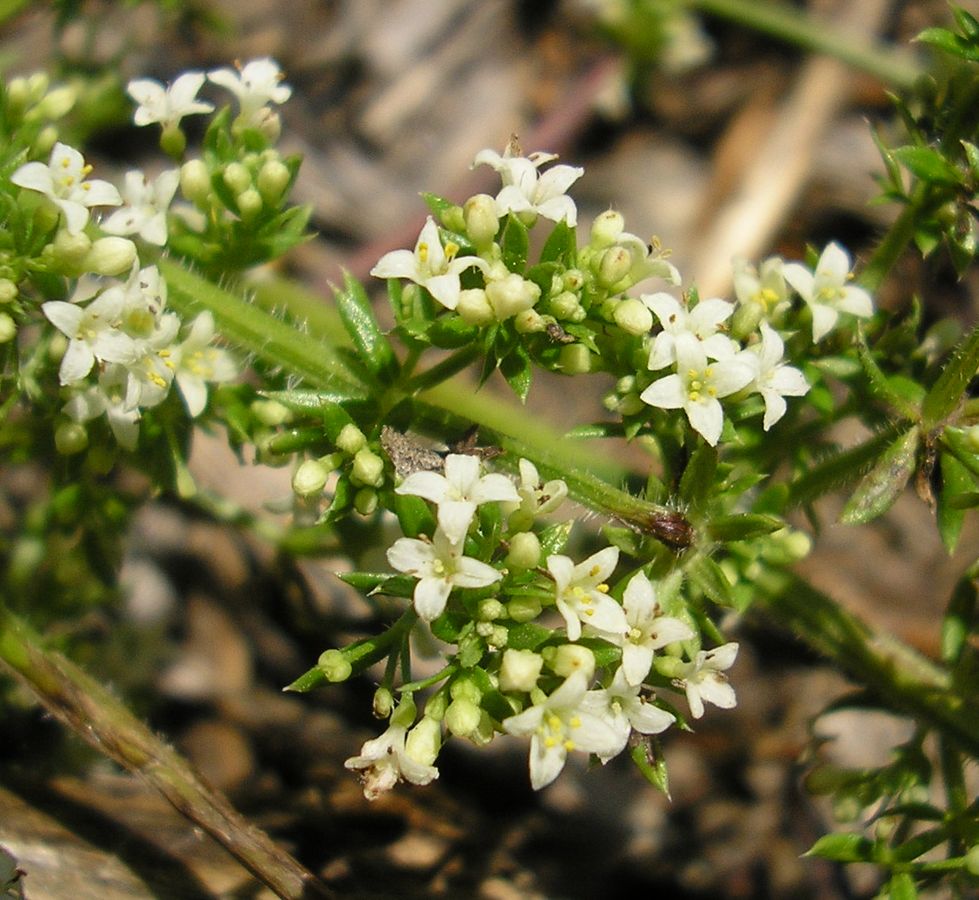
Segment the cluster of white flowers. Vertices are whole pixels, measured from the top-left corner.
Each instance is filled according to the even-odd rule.
[[[544,555],[531,527],[535,516],[556,510],[567,495],[567,486],[559,479],[543,482],[533,463],[520,459],[518,484],[502,474],[483,474],[477,455],[448,454],[443,472],[421,471],[407,475],[396,493],[421,497],[436,505],[437,526],[432,537],[399,538],[387,552],[390,566],[417,579],[412,603],[420,618],[429,623],[445,612],[451,594],[458,588],[487,588],[503,580],[521,537],[528,539],[517,568],[535,571],[553,585],[551,604],[563,620],[564,641],[550,658],[532,650],[507,648],[503,629],[497,684],[511,699],[515,713],[500,723],[503,732],[530,737],[530,773],[532,786],[538,790],[557,778],[572,750],[594,754],[604,763],[625,750],[631,734],[660,734],[676,720],[673,713],[659,705],[646,681],[655,669],[655,654],[670,648],[663,675],[675,689],[685,691],[692,717],[703,716],[705,701],[727,709],[735,705],[735,696],[723,673],[734,663],[738,644],[730,643],[709,651],[701,650],[695,629],[682,608],[670,615],[657,598],[657,587],[641,570],[627,582],[620,602],[611,595],[608,583],[619,561],[619,549],[608,546],[579,563],[562,554]],[[366,796],[372,800],[401,780],[425,785],[439,774],[434,765],[445,729],[483,743],[490,735],[479,729],[483,714],[474,705],[472,713],[454,718],[446,711],[443,723],[427,714],[415,725],[400,706],[383,735],[365,743],[359,755],[347,760],[346,767],[360,771]],[[511,550],[506,559],[496,564],[464,555],[464,546],[483,504],[496,503],[509,522]],[[595,654],[581,642],[582,636],[601,639],[621,651],[619,666],[596,675]],[[563,680],[547,695],[537,685],[545,670]],[[491,621],[479,621],[475,627],[491,646],[497,634]],[[501,613],[503,604],[489,599],[483,609]]]

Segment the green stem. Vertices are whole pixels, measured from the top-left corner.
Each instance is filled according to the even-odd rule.
[[[873,75],[885,84],[901,90],[909,90],[923,71],[920,67],[886,47],[858,39],[791,7],[755,0],[689,0],[690,5],[712,15],[729,20],[789,43],[834,57],[855,68]]]
[[[470,366],[481,354],[481,350],[476,346],[470,345],[457,351],[438,363],[408,380],[404,385],[405,393],[412,394],[436,387]]]
[[[922,215],[933,202],[928,184],[919,184],[913,193],[908,203],[887,232],[859,276],[859,283],[872,293],[878,290],[885,277],[893,268],[901,254],[913,239],[917,225],[922,219]]]
[[[260,880],[282,898],[333,897],[327,887],[261,831],[241,816],[224,796],[204,784],[187,761],[145,726],[107,689],[59,653],[44,648],[29,627],[0,604],[0,660],[30,688],[49,712],[99,751],[151,784],[183,815],[213,837]]]

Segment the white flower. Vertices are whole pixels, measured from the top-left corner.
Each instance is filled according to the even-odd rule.
[[[207,76],[209,81],[225,88],[235,95],[239,103],[241,115],[247,120],[254,121],[254,115],[269,103],[282,104],[288,100],[292,91],[291,87],[283,82],[284,75],[275,61],[266,57],[249,62],[243,66],[237,66],[237,71],[229,68],[223,68],[209,72]]]
[[[692,716],[698,719],[704,715],[704,702],[708,702],[720,708],[729,709],[736,706],[736,698],[734,690],[723,673],[734,664],[739,648],[738,643],[732,642],[708,651],[699,651],[693,661],[684,664],[676,682],[684,688]]]
[[[438,778],[438,769],[431,765],[422,763],[412,758],[406,748],[407,727],[402,724],[391,724],[382,735],[363,744],[360,755],[346,759],[344,764],[347,769],[359,770],[365,797],[369,800],[375,800],[383,793],[392,789],[399,781],[404,780],[417,785],[425,785]]]
[[[581,634],[581,623],[586,622],[593,627],[605,632],[620,633],[626,630],[626,619],[622,607],[608,595],[608,587],[606,580],[613,572],[618,561],[619,548],[609,547],[594,554],[576,566],[570,558],[562,555],[550,555],[547,560],[547,567],[555,582],[557,608],[565,620],[568,639],[576,642]]]
[[[719,299],[707,299],[701,301],[690,311],[670,294],[661,292],[650,295],[641,295],[640,299],[657,316],[663,329],[653,340],[647,365],[650,370],[655,371],[677,362],[676,347],[676,338],[684,334],[693,336],[703,343],[703,352],[710,358],[718,359],[733,355],[732,340],[719,332],[722,323],[729,318],[735,308],[732,303]]]
[[[396,489],[396,493],[420,496],[437,504],[439,526],[451,543],[457,543],[464,538],[479,505],[494,501],[520,501],[514,484],[506,477],[500,474],[489,474],[480,476],[480,460],[476,455],[450,454],[445,458],[444,475],[431,471],[420,471],[410,474]]]
[[[779,334],[763,321],[760,327],[762,338],[761,342],[751,347],[737,358],[752,365],[754,369],[754,377],[748,388],[761,394],[766,404],[763,425],[765,432],[785,414],[787,406],[784,396],[804,396],[810,387],[803,374],[799,369],[782,363],[784,344]]]
[[[118,443],[127,450],[136,450],[138,439],[140,414],[138,409],[130,408],[126,402],[128,371],[121,365],[109,365],[99,376],[98,383],[73,396],[66,404],[64,408],[65,413],[76,422],[87,422],[105,413],[109,425]]]
[[[179,169],[163,171],[151,184],[140,170],[126,172],[122,194],[124,206],[110,215],[101,225],[102,229],[110,234],[121,235],[138,234],[144,241],[159,246],[165,246],[168,237],[166,215],[179,183]]]
[[[531,735],[529,763],[532,788],[538,790],[551,783],[563,769],[568,753],[575,750],[603,755],[615,754],[621,736],[602,717],[581,707],[587,691],[587,680],[582,672],[574,672],[544,702],[506,719],[502,723],[504,730],[515,735]]]
[[[171,350],[171,360],[180,392],[192,418],[197,416],[206,408],[208,390],[207,383],[219,383],[232,380],[238,373],[237,367],[231,355],[225,350],[211,346],[215,331],[214,319],[210,311],[204,311],[195,318],[184,341]]]
[[[723,425],[723,412],[719,399],[739,391],[751,382],[753,375],[752,367],[737,357],[708,363],[707,357],[700,341],[690,334],[682,334],[676,337],[677,373],[655,381],[640,394],[640,399],[649,405],[667,409],[684,409],[691,426],[712,446],[717,444]]]
[[[18,168],[10,178],[12,184],[44,194],[58,206],[64,214],[68,231],[74,234],[80,232],[86,225],[89,215],[89,208],[97,206],[118,206],[123,202],[116,188],[107,181],[95,179],[90,181],[85,179],[93,167],[86,165],[82,153],[58,141],[53,148],[49,163],[29,162]]]
[[[485,587],[501,579],[502,573],[481,561],[462,555],[462,546],[451,543],[441,529],[437,529],[431,541],[402,537],[387,551],[387,560],[393,568],[419,579],[413,594],[413,601],[417,613],[424,621],[432,621],[441,614],[454,587],[469,588]]]
[[[475,266],[486,272],[488,267],[485,261],[477,257],[454,257],[460,248],[451,241],[443,248],[438,228],[430,215],[420,234],[413,251],[405,250],[395,250],[384,255],[371,270],[370,274],[382,278],[406,278],[424,288],[443,306],[454,310],[458,304],[461,289],[460,275],[465,269]]]
[[[625,280],[626,286],[632,286],[652,277],[661,278],[674,286],[681,282],[680,272],[665,258],[662,251],[644,241],[635,234],[622,232],[611,246],[625,248],[631,259],[631,266]],[[621,282],[615,286],[623,290]]]
[[[841,311],[864,319],[873,315],[873,302],[867,290],[846,283],[850,278],[851,261],[849,255],[839,244],[832,242],[825,248],[813,273],[800,263],[789,263],[784,266],[783,272],[785,278],[809,306],[813,322],[813,343],[818,342],[835,326]]]
[[[120,295],[106,292],[83,307],[75,302],[51,301],[42,304],[42,311],[52,324],[70,340],[60,365],[59,377],[62,384],[70,384],[79,381],[89,373],[96,361],[121,363],[131,360],[134,352],[134,341],[119,328],[123,307]]]
[[[182,118],[186,116],[211,112],[214,108],[212,104],[197,99],[197,94],[205,80],[204,74],[195,70],[179,75],[167,89],[160,83],[151,79],[138,79],[130,81],[127,86],[127,92],[138,105],[134,113],[134,122],[138,127],[158,122],[164,129],[177,126]]]
[[[503,186],[495,198],[497,213],[501,217],[511,212],[536,214],[555,222],[565,221],[573,228],[576,224],[576,207],[573,200],[565,194],[570,186],[583,175],[583,168],[564,165],[553,166],[542,174],[538,171],[539,167],[557,158],[554,154],[536,153],[529,157],[511,156],[509,146],[503,155],[488,149],[480,151],[473,162],[473,167],[484,164],[490,166],[500,174]]]
[[[547,514],[558,509],[568,496],[568,486],[562,479],[553,479],[543,484],[535,464],[522,458],[518,461],[519,479],[516,489],[519,499],[519,504],[508,504],[504,506],[504,512],[511,513],[518,509],[523,513],[526,519],[532,520],[538,516]]]
[[[639,684],[629,684],[621,667],[616,673],[610,687],[587,692],[581,703],[581,709],[593,713],[609,725],[618,738],[616,746],[598,754],[603,764],[625,749],[633,729],[641,734],[658,734],[666,730],[675,720],[675,716],[667,711],[647,702],[641,697]]]
[[[164,313],[157,317],[153,331],[148,337],[134,341],[134,356],[124,364],[130,376],[127,385],[126,403],[132,408],[154,406],[165,400],[174,377],[174,366],[171,360],[171,346],[180,328],[180,319],[172,313]]]
[[[740,305],[756,305],[764,318],[770,318],[789,305],[788,292],[783,272],[784,264],[781,257],[770,257],[762,262],[759,270],[743,259],[735,259],[734,264],[734,291]]]
[[[640,685],[649,673],[655,651],[677,641],[686,640],[694,636],[694,631],[688,624],[677,618],[664,615],[656,597],[656,589],[645,574],[641,572],[630,578],[622,599],[628,629],[623,633],[602,633],[602,637],[622,648],[622,663],[620,672],[628,685]]]

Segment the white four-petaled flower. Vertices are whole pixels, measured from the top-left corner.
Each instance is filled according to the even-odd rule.
[[[230,91],[238,100],[241,115],[245,120],[254,121],[255,114],[270,103],[284,104],[291,97],[292,88],[283,82],[284,75],[276,62],[268,57],[251,61],[236,69],[224,68],[211,71],[207,76],[208,80]]]
[[[747,386],[753,378],[753,368],[738,356],[709,362],[702,344],[693,334],[684,333],[675,337],[675,345],[677,372],[655,381],[640,394],[640,399],[649,405],[667,409],[684,409],[691,426],[712,446],[717,444],[723,425],[723,410],[719,399],[736,392]]]
[[[873,313],[873,302],[868,291],[846,282],[851,278],[851,261],[849,255],[839,244],[832,242],[824,249],[813,272],[800,263],[787,263],[782,270],[785,278],[809,306],[812,316],[813,343],[820,341],[836,324],[841,312],[864,318],[870,317]]]
[[[119,328],[123,307],[122,294],[106,292],[84,306],[77,303],[61,301],[50,301],[42,304],[42,311],[51,323],[70,340],[61,361],[59,375],[61,383],[65,385],[75,383],[88,375],[96,361],[123,363],[131,361],[135,351],[134,340]]]
[[[207,405],[208,383],[221,383],[233,379],[238,373],[237,367],[231,355],[225,350],[212,345],[215,332],[214,318],[210,311],[205,310],[195,318],[185,339],[172,350],[171,360],[178,386],[191,417],[199,416]]]
[[[380,736],[364,743],[358,756],[348,758],[344,764],[347,769],[359,770],[365,797],[369,800],[377,799],[381,794],[392,789],[399,781],[404,780],[417,785],[426,785],[438,777],[438,770],[435,766],[422,763],[414,759],[406,749],[407,727],[402,724],[391,724]]]
[[[548,557],[547,567],[555,582],[557,609],[565,619],[567,635],[570,641],[577,641],[581,635],[581,623],[585,622],[603,632],[624,633],[627,627],[625,614],[621,606],[609,596],[607,580],[614,570],[618,561],[618,548],[608,547],[576,565],[569,557],[555,554]]]
[[[10,177],[11,182],[20,187],[43,194],[58,206],[64,215],[67,229],[72,234],[80,233],[88,222],[89,208],[99,206],[118,206],[123,202],[116,188],[105,180],[86,180],[92,166],[86,165],[82,153],[67,145],[59,142],[54,145],[48,164],[35,161],[26,163],[17,169]]]
[[[512,212],[537,215],[555,222],[565,221],[571,227],[575,227],[577,213],[575,203],[566,193],[570,187],[584,172],[583,168],[564,165],[553,166],[541,174],[539,167],[556,159],[556,155],[545,153],[535,153],[528,157],[510,155],[509,149],[502,155],[490,149],[479,151],[472,166],[489,165],[500,174],[503,186],[495,198],[497,214],[502,216]]]
[[[166,215],[179,183],[179,171],[175,169],[162,172],[153,182],[148,182],[144,174],[138,170],[129,171],[125,174],[122,195],[124,203],[122,208],[112,213],[101,225],[104,231],[117,235],[129,235],[136,234],[149,243],[159,246],[165,246],[168,235]]]
[[[575,671],[567,677],[564,683],[542,702],[504,720],[502,724],[505,731],[518,736],[531,735],[529,766],[532,787],[537,791],[549,784],[559,775],[565,764],[569,752],[577,750],[602,756],[613,755],[618,751],[621,736],[604,717],[584,708],[582,704],[587,692],[587,680],[583,672]]]
[[[208,113],[214,110],[213,104],[197,99],[197,94],[205,80],[204,73],[197,71],[190,71],[179,75],[170,86],[165,88],[161,83],[152,79],[138,79],[130,81],[127,86],[127,92],[138,105],[134,113],[134,123],[139,127],[159,122],[164,129],[177,126],[182,118],[189,115]]]
[[[659,292],[651,295],[642,295],[640,299],[659,319],[662,330],[653,340],[647,365],[650,370],[656,371],[677,362],[676,342],[679,335],[691,335],[702,343],[704,352],[709,358],[718,359],[732,355],[736,350],[734,342],[720,331],[723,322],[732,314],[734,307],[731,303],[717,298],[702,300],[690,311],[669,293]]]
[[[740,646],[734,642],[730,642],[708,651],[699,651],[693,661],[684,664],[678,676],[677,683],[684,688],[692,716],[698,719],[704,715],[704,701],[724,709],[736,707],[736,696],[734,690],[723,673],[734,664]]]
[[[787,406],[784,396],[804,396],[810,387],[802,372],[798,369],[783,363],[784,344],[779,334],[763,321],[760,327],[762,340],[739,356],[741,360],[749,363],[754,368],[754,377],[748,388],[762,394],[765,404],[763,425],[765,432],[785,414]]]
[[[502,577],[501,572],[478,560],[462,555],[462,544],[453,544],[439,528],[430,541],[404,537],[397,540],[387,552],[387,559],[393,568],[419,579],[413,594],[413,601],[416,612],[424,621],[432,621],[442,613],[453,588],[473,588],[484,587],[494,583]]]
[[[458,304],[461,288],[460,275],[465,269],[475,266],[486,272],[488,267],[486,262],[478,257],[456,257],[459,247],[451,241],[443,247],[438,229],[433,218],[429,216],[413,250],[395,250],[384,255],[371,270],[370,274],[382,278],[405,278],[428,290],[438,303],[449,309],[455,309]]]

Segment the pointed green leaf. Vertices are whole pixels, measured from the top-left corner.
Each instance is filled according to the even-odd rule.
[[[540,263],[557,262],[569,268],[573,268],[577,262],[577,250],[576,229],[567,225],[567,221],[563,220],[556,225],[547,239],[541,252]]]
[[[402,531],[407,537],[416,538],[421,534],[433,534],[436,525],[436,521],[429,506],[421,497],[413,495],[395,494],[393,498],[393,510],[399,521]]]
[[[882,455],[873,469],[864,476],[841,513],[840,521],[846,524],[864,524],[883,514],[896,500],[916,468],[918,447],[920,442],[920,431],[915,426],[896,439]]]
[[[686,570],[693,584],[697,586],[712,602],[722,606],[733,606],[734,602],[729,581],[720,566],[711,558],[700,554],[687,565]]]
[[[969,470],[951,453],[943,452],[939,459],[942,485],[938,500],[937,521],[940,536],[947,552],[951,555],[957,546],[966,513],[966,507],[959,505],[955,500],[975,491],[976,482]]]
[[[849,862],[872,861],[874,845],[872,841],[860,834],[846,833],[844,834],[831,834],[821,837],[805,855],[810,856],[816,856],[833,861],[842,862]]]
[[[379,326],[364,288],[357,279],[345,271],[343,289],[336,292],[335,299],[341,319],[364,365],[383,384],[391,384],[397,376],[399,369],[398,361],[390,344]]]
[[[906,872],[893,874],[885,887],[886,893],[888,900],[917,900],[918,894],[912,875]]]
[[[977,325],[959,345],[939,377],[926,395],[922,407],[923,420],[926,428],[934,428],[950,415],[960,402],[970,382],[975,378],[979,362],[979,325]]]
[[[689,460],[681,478],[679,488],[679,497],[694,515],[702,513],[713,488],[717,466],[718,456],[716,448],[701,442],[694,451]]]
[[[443,214],[455,205],[450,200],[429,192],[422,192],[422,198],[434,216],[441,222]]]
[[[973,445],[966,432],[958,428],[948,427],[942,430],[941,443],[974,475],[979,476],[979,452]]]
[[[917,417],[918,409],[905,397],[905,391],[900,389],[900,382],[893,384],[880,368],[873,356],[866,342],[866,338],[862,328],[858,328],[857,347],[859,358],[871,387],[887,403],[906,418],[912,419]]]
[[[917,35],[915,40],[935,47],[951,55],[967,59],[973,59],[975,55],[975,50],[971,49],[969,44],[961,37],[943,28],[933,27],[924,30]]]
[[[712,519],[707,526],[709,536],[715,541],[722,542],[745,540],[770,534],[785,526],[784,520],[777,516],[761,514],[736,514]]]
[[[517,345],[512,352],[503,359],[500,365],[501,372],[512,389],[522,402],[526,401],[531,386],[533,369],[529,355],[522,345]]]
[[[665,759],[659,741],[654,738],[645,738],[636,743],[630,750],[630,757],[645,779],[664,794],[668,798],[670,798],[668,775]]]
[[[527,228],[515,214],[509,214],[499,240],[502,251],[503,261],[509,271],[522,274],[526,266],[529,250],[529,236]]]
[[[958,169],[944,158],[940,152],[930,147],[906,146],[892,150],[894,158],[914,175],[923,181],[951,185],[959,185],[962,180],[962,175]]]
[[[976,579],[967,572],[959,581],[955,587],[942,623],[941,642],[941,660],[947,665],[953,666],[958,663],[967,644],[969,636],[978,623],[976,617],[979,604],[979,590]]]
[[[444,349],[455,349],[472,343],[478,335],[478,327],[466,323],[459,315],[445,315],[438,318],[431,324],[427,331],[428,340],[435,346]]]

